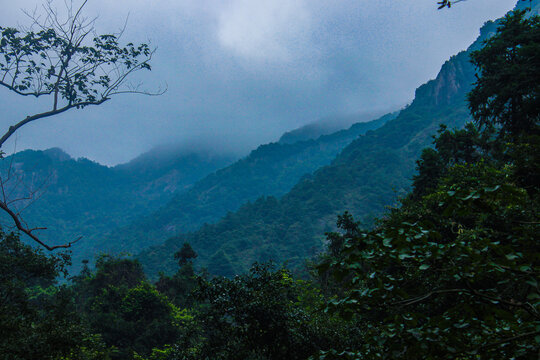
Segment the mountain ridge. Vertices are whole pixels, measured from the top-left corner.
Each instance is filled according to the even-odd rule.
[[[110,251],[123,251],[131,252],[135,249],[155,244],[160,239],[164,239],[181,231],[194,230],[205,223],[215,222],[230,211],[234,211],[244,203],[253,200],[262,195],[280,196],[288,191],[302,177],[331,162],[338,152],[360,134],[373,130],[393,118],[398,114],[393,112],[373,121],[355,124],[346,130],[341,130],[329,135],[322,135],[316,140],[301,141],[292,144],[274,143],[261,145],[247,156],[230,165],[211,174],[197,182],[187,192],[177,195],[167,204],[152,214],[135,221],[130,226],[113,230],[102,240],[103,244],[112,244]],[[129,241],[129,239],[137,239],[137,245]],[[98,247],[105,246],[100,243]]]
[[[234,159],[226,156],[209,158],[192,154],[176,156],[175,160],[143,177],[139,176],[142,170],[106,166],[84,158],[75,159],[58,147],[44,150],[25,150],[5,157],[0,164],[0,174],[8,201],[14,201],[12,205],[21,213],[21,217],[31,228],[47,226],[48,230],[39,231],[39,238],[51,245],[65,244],[83,235],[74,252],[74,260],[84,255],[91,246],[92,238],[110,229],[127,223],[135,217],[157,208],[171,198],[173,193],[184,191],[194,182],[208,173],[226,165]],[[0,218],[3,229],[13,229],[12,220],[3,214]]]
[[[415,169],[415,161],[423,148],[431,145],[432,137],[443,122],[450,127],[460,128],[471,118],[464,98],[475,80],[475,70],[469,60],[470,51],[490,35],[485,30],[468,49],[457,54],[444,63],[436,78],[425,83],[416,90],[413,102],[394,119],[356,139],[343,149],[330,164],[315,171],[312,176],[306,176],[281,198],[263,197],[244,205],[236,212],[227,214],[222,220],[212,225],[205,225],[201,229],[171,238],[161,245],[150,248],[140,253],[139,257],[147,272],[154,277],[158,271],[173,272],[176,266],[171,256],[184,242],[188,242],[199,254],[199,266],[205,266],[213,274],[231,276],[245,271],[252,262],[265,260],[287,261],[290,266],[298,268],[308,258],[314,255],[322,248],[324,233],[335,229],[335,217],[346,209],[368,226],[374,217],[382,214],[386,206],[392,205],[400,194],[405,194],[409,188]]]

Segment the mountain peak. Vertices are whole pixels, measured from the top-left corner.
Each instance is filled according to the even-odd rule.
[[[63,162],[63,161],[67,161],[72,159],[72,157],[63,150],[60,148],[56,147],[48,149],[44,150],[43,149],[43,153],[53,160]]]

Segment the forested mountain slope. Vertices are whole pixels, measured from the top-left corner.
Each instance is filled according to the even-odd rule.
[[[128,226],[114,230],[97,244],[95,248],[131,252],[138,251],[147,246],[158,244],[165,239],[178,233],[195,230],[205,223],[215,222],[230,211],[235,211],[243,204],[264,195],[281,196],[291,189],[304,175],[310,174],[321,167],[329,164],[342,149],[360,135],[377,128],[398,115],[393,112],[373,121],[354,124],[348,129],[322,136],[317,139],[298,142],[293,144],[279,143],[272,143],[260,146],[246,157],[223,169],[209,175],[195,184],[188,191],[178,194],[164,206],[151,215],[138,219]]]
[[[109,229],[127,224],[131,219],[154,210],[171,198],[175,192],[182,192],[200,178],[234,160],[231,156],[211,156],[204,154],[156,150],[142,155],[129,163],[113,167],[107,167],[83,158],[74,159],[60,149],[51,149],[43,151],[26,150],[7,157],[0,162],[0,172],[6,196],[9,200],[24,199],[33,193],[33,199],[14,202],[18,209],[23,209],[21,215],[30,227],[47,227],[47,231],[41,231],[40,237],[52,244],[63,244],[83,236],[76,246],[74,253],[77,258],[86,256],[92,247],[93,240]],[[7,230],[13,225],[10,219],[2,217],[2,227]]]
[[[291,191],[280,198],[264,197],[243,206],[235,213],[230,213],[215,225],[205,225],[199,230],[169,239],[162,245],[151,248],[141,253],[139,257],[149,273],[154,275],[159,271],[174,271],[176,265],[172,256],[185,242],[189,242],[199,254],[199,265],[208,267],[210,273],[230,275],[244,271],[252,262],[265,260],[288,261],[290,266],[296,266],[319,251],[323,242],[324,232],[334,228],[336,216],[346,210],[368,225],[374,216],[382,214],[385,206],[393,204],[397,197],[408,190],[421,149],[431,145],[432,137],[442,123],[451,128],[463,126],[470,116],[464,99],[475,79],[474,69],[469,60],[470,51],[480,46],[482,41],[495,30],[493,23],[488,23],[482,29],[480,37],[469,49],[458,54],[445,63],[437,77],[417,89],[414,101],[394,119],[383,126],[360,137],[344,149],[331,164],[302,179]]]

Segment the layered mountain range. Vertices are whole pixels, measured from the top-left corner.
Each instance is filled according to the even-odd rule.
[[[102,252],[137,254],[149,275],[156,277],[159,272],[174,272],[177,268],[173,254],[188,241],[198,254],[196,266],[208,268],[210,273],[230,276],[244,271],[255,261],[285,261],[293,268],[301,268],[306,260],[318,254],[324,246],[325,232],[334,230],[337,215],[347,210],[366,227],[371,226],[374,218],[384,213],[386,207],[396,205],[400,195],[407,191],[415,171],[415,161],[423,148],[431,145],[432,137],[442,123],[454,129],[461,127],[470,119],[465,97],[475,80],[475,70],[469,61],[470,53],[482,46],[483,41],[496,31],[497,22],[487,22],[481,30],[479,38],[466,50],[454,56],[443,65],[437,77],[418,88],[412,103],[400,111],[367,122],[366,114],[322,120],[286,133],[278,142],[262,145],[240,160],[233,155],[166,147],[155,149],[126,164],[107,167],[85,159],[74,159],[60,149],[41,151],[27,150],[5,158],[0,164],[4,193],[18,208],[29,226],[48,227],[39,236],[51,244],[60,244],[84,236],[72,249],[75,272],[82,259],[90,259]],[[10,230],[11,222],[4,216],[1,227]],[[528,2],[519,2],[518,7],[533,6]],[[336,130],[349,123],[355,123],[346,129]]]
[[[177,266],[172,256],[185,242],[190,243],[199,255],[198,264],[208,268],[210,273],[229,276],[245,271],[250,264],[256,261],[268,261],[287,262],[289,267],[301,268],[305,261],[319,253],[324,246],[325,232],[334,230],[337,216],[345,211],[349,212],[366,227],[371,226],[374,218],[383,214],[386,207],[398,205],[399,195],[407,193],[415,170],[415,162],[423,148],[431,146],[432,139],[442,123],[451,128],[461,128],[470,118],[466,97],[475,80],[475,70],[470,61],[471,52],[481,47],[484,41],[496,32],[497,22],[488,22],[482,27],[479,38],[466,50],[454,56],[444,64],[436,78],[419,87],[416,91],[414,100],[393,119],[376,129],[360,136],[346,147],[327,165],[320,168],[309,176],[305,176],[287,193],[280,196],[264,196],[242,206],[238,211],[229,213],[217,223],[205,225],[196,231],[187,232],[171,238],[161,245],[152,247],[138,255],[148,273],[155,276],[159,271],[174,272]],[[292,134],[309,134],[310,128]],[[292,135],[285,134],[283,143]]]
[[[138,219],[127,226],[114,230],[105,236],[102,244],[98,244],[99,248],[115,251],[129,252],[162,242],[166,238],[177,234],[196,230],[205,223],[214,223],[229,212],[234,211],[247,202],[255,200],[261,196],[281,196],[288,192],[302,177],[307,176],[323,166],[330,164],[339,152],[360,135],[379,127],[397,115],[392,113],[373,121],[355,124],[349,128],[329,135],[323,135],[314,140],[299,141],[292,144],[282,143],[272,143],[260,146],[246,157],[197,181],[187,192],[178,193],[166,204],[152,214]]]
[[[235,160],[231,155],[216,156],[202,153],[186,152],[178,153],[169,149],[155,149],[128,163],[114,167],[107,167],[83,158],[74,159],[60,149],[50,149],[43,151],[26,150],[7,157],[0,162],[0,170],[3,194],[21,214],[22,219],[31,227],[48,227],[38,234],[41,239],[52,245],[66,243],[82,236],[73,252],[87,257],[92,248],[93,239],[112,228],[125,225],[139,216],[157,209],[168,201],[174,193],[183,192],[199,179]],[[12,228],[12,221],[3,215],[1,219],[2,226],[6,231]]]
[[[172,255],[187,241],[199,255],[198,264],[207,267],[210,273],[230,276],[245,271],[250,264],[256,261],[287,261],[290,267],[298,268],[308,259],[322,250],[326,232],[335,229],[335,222],[338,214],[348,211],[366,226],[370,226],[373,218],[382,214],[386,207],[395,203],[400,195],[408,190],[415,168],[415,161],[424,147],[430,146],[433,136],[442,123],[450,127],[462,127],[470,118],[464,97],[474,81],[474,69],[469,60],[469,52],[465,51],[453,57],[444,64],[437,78],[418,88],[413,102],[396,117],[377,129],[360,136],[341,151],[329,164],[318,169],[311,175],[305,176],[288,192],[281,196],[264,196],[242,206],[238,211],[229,213],[217,223],[205,225],[198,230],[173,237],[161,245],[149,248],[138,255],[149,274],[154,275],[160,271],[173,272],[177,266]]]
[[[312,131],[310,135],[317,138],[289,144],[280,142],[261,146],[239,161],[231,154],[217,155],[203,149],[188,149],[175,146],[162,146],[145,153],[128,163],[112,167],[107,167],[83,158],[75,160],[59,148],[42,151],[26,150],[5,158],[0,164],[0,171],[10,199],[17,208],[29,227],[48,227],[38,235],[49,244],[63,244],[83,236],[73,248],[73,271],[77,272],[83,259],[91,259],[102,252],[119,253],[136,253],[148,246],[158,244],[181,231],[195,230],[206,222],[215,222],[228,212],[236,210],[244,203],[266,194],[279,196],[290,190],[302,177],[329,163],[339,152],[359,135],[379,127],[398,114],[394,112],[373,121],[360,123],[328,135]],[[2,219],[2,228],[10,230],[14,226],[5,215]]]

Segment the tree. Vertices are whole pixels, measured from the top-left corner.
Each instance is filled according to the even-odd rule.
[[[80,314],[87,323],[92,331],[100,335],[106,345],[117,350],[111,357],[123,359],[132,358],[134,351],[142,355],[149,355],[153,347],[160,347],[174,342],[180,333],[181,312],[169,301],[165,295],[161,294],[147,280],[140,263],[136,260],[107,256],[102,256],[97,260],[95,272],[91,272],[84,276],[76,277],[73,289]]]
[[[438,187],[417,201],[404,203],[403,207],[392,212],[372,231],[348,231],[342,235],[344,245],[338,256],[328,259],[318,267],[323,276],[331,275],[343,291],[328,303],[328,310],[336,311],[346,318],[356,315],[361,318],[364,343],[358,347],[358,357],[363,359],[456,358],[472,359],[478,356],[483,359],[527,359],[537,355],[540,345],[534,338],[540,334],[537,328],[540,324],[540,292],[538,288],[540,250],[536,235],[538,224],[536,220],[538,198],[530,198],[523,188],[515,185],[508,169],[498,169],[480,162],[476,164],[457,165],[450,167]]]
[[[171,302],[177,306],[185,307],[193,305],[191,294],[192,290],[196,287],[197,281],[195,272],[192,261],[194,259],[198,256],[189,243],[184,243],[181,249],[175,253],[174,258],[178,260],[179,267],[176,273],[172,276],[168,276],[162,273],[159,274],[159,278],[155,285],[157,290],[168,297],[171,301]]]
[[[451,8],[452,5],[459,2],[466,1],[464,0],[442,0],[437,2],[439,10],[445,8]],[[530,0],[520,0],[523,1],[532,1]]]
[[[469,103],[472,115],[480,126],[500,126],[501,130],[500,135],[504,136],[509,135],[514,139],[518,136],[525,134],[539,135],[540,107],[540,40],[540,17],[536,16],[525,18],[526,11],[516,11],[505,16],[495,36],[487,40],[485,46],[481,49],[472,53],[471,57],[479,72],[475,86],[468,96]]]
[[[31,122],[60,114],[70,110],[100,105],[119,94],[130,93],[157,95],[164,91],[150,92],[146,91],[128,81],[135,72],[142,70],[150,70],[150,61],[154,52],[147,44],[136,45],[132,43],[120,45],[121,34],[97,34],[94,27],[95,19],[84,18],[83,11],[88,0],[75,8],[73,1],[66,3],[67,14],[64,19],[53,6],[52,0],[47,0],[43,7],[44,13],[41,17],[34,14],[28,14],[32,22],[28,29],[18,29],[7,27],[0,27],[0,85],[10,91],[24,97],[47,98],[50,106],[42,112],[30,115],[12,125],[0,138],[0,148],[20,128]],[[5,190],[0,200],[0,209],[4,210],[13,220],[16,227],[36,242],[48,250],[70,247],[74,242],[62,245],[50,246],[41,241],[34,233],[40,228],[30,228],[23,223],[19,210],[14,206],[19,199],[8,199]],[[3,189],[6,183],[0,182]]]
[[[57,359],[69,355],[79,359],[83,347],[88,347],[89,335],[75,309],[71,293],[65,286],[54,287],[55,279],[65,272],[66,256],[46,256],[42,252],[22,243],[16,235],[0,233],[0,353],[4,359],[22,360],[27,359]]]
[[[423,150],[419,160],[417,160],[417,174],[413,177],[412,192],[412,197],[417,199],[429,192],[435,190],[441,177],[445,176],[445,171],[451,166],[459,164],[468,164],[476,162],[482,158],[487,159],[486,155],[490,147],[493,147],[491,127],[488,131],[480,132],[474,124],[468,122],[463,129],[449,131],[445,125],[441,125],[436,136],[434,136],[434,149],[428,148]]]
[[[322,297],[316,289],[304,281],[294,279],[288,270],[281,268],[276,269],[271,263],[263,264],[255,263],[248,273],[233,278],[217,277],[210,279],[199,278],[199,285],[195,291],[195,296],[201,305],[196,317],[204,332],[198,347],[200,352],[192,358],[197,359],[245,359],[254,360],[305,359],[321,349],[326,349],[332,345],[346,347],[351,346],[350,332],[347,325],[323,312],[318,311],[322,305]]]
[[[197,254],[193,249],[189,243],[184,243],[181,249],[175,253],[174,258],[179,261],[178,262],[180,267],[184,266],[185,265],[193,259],[197,258]]]

